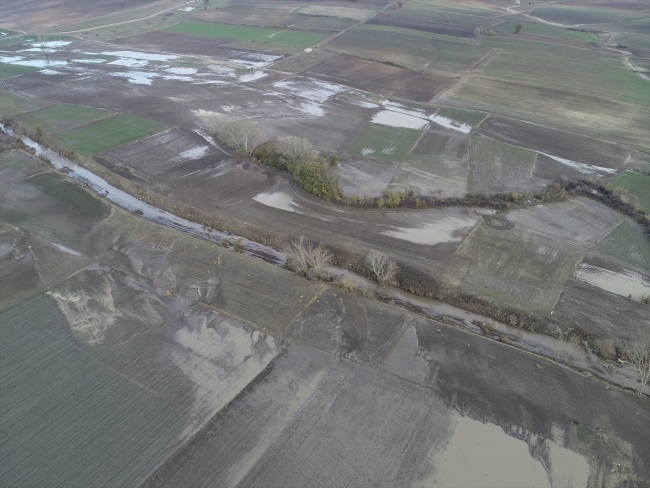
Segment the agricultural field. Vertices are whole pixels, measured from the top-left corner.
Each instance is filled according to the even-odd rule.
[[[583,250],[550,237],[536,235],[517,228],[506,230],[492,228],[483,221],[472,233],[457,250],[458,255],[468,260],[466,265],[462,265],[448,279],[461,283],[468,288],[501,302],[516,306],[525,310],[546,313],[551,311],[567,280],[571,276],[574,266],[582,259]]]
[[[650,246],[648,246],[648,237],[637,223],[624,220],[594,246],[593,250],[611,258],[616,259],[648,273],[650,273]]]
[[[64,133],[57,136],[58,140],[66,146],[83,155],[89,155],[104,151],[151,135],[166,130],[167,126],[161,122],[130,115],[119,115],[109,119],[91,124],[79,129]]]
[[[376,11],[372,10],[332,6],[314,6],[310,5],[296,10],[299,14],[304,15],[323,17],[333,17],[356,20],[357,21],[361,21],[367,19],[376,13]]]
[[[33,130],[39,125],[46,133],[54,134],[70,130],[108,117],[115,114],[106,110],[80,106],[62,104],[50,107],[23,115],[18,118],[19,122]]]
[[[422,135],[422,131],[412,129],[391,127],[373,123],[368,123],[361,134],[354,141],[347,150],[348,154],[371,157],[391,161],[400,162],[404,161],[416,143]]]
[[[436,115],[453,120],[460,123],[474,127],[480,124],[484,120],[487,115],[486,113],[475,111],[468,111],[460,109],[441,107]]]
[[[639,206],[647,212],[650,212],[650,176],[645,175],[631,171],[625,171],[620,174],[620,176],[610,184],[610,188],[621,188],[627,191],[638,199]]]
[[[469,148],[469,160],[468,191],[487,193],[503,192],[509,190],[523,190],[541,186],[541,182],[534,181],[532,177],[533,168],[535,164],[537,154],[532,151],[476,136],[471,136]]]
[[[438,129],[432,127],[424,134],[412,151],[414,155],[419,155],[441,157],[456,159],[466,161],[468,156],[470,137],[465,134],[460,134],[456,131],[450,130]]]
[[[522,28],[519,34],[531,34],[558,38],[588,43],[595,43],[600,41],[595,35],[588,32],[584,32],[575,30],[569,30],[565,28],[539,23],[535,23],[523,21],[507,21],[495,27],[498,31],[514,32],[517,24],[521,24]]]
[[[261,28],[229,25],[205,22],[186,22],[167,28],[168,31],[199,36],[234,39],[260,42],[286,44],[302,47],[307,47],[316,44],[325,40],[328,36],[324,34],[303,31],[283,30],[268,28]]]
[[[648,18],[647,12],[641,12],[619,9],[616,8],[616,2],[613,7],[613,9],[609,4],[607,8],[588,6],[582,7],[573,5],[569,6],[559,5],[544,5],[538,8],[535,8],[532,15],[549,22],[564,24],[569,26],[579,24],[600,24],[606,22],[614,22]]]
[[[24,66],[12,64],[2,63],[0,61],[0,78],[6,78],[11,77],[18,76],[40,70],[42,68],[29,66]]]

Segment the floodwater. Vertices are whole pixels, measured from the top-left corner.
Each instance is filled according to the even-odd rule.
[[[272,87],[312,101],[323,103],[333,96],[339,94],[347,89],[343,86],[312,80],[285,80],[273,84]]]
[[[449,129],[455,130],[467,134],[471,132],[472,128],[471,126],[453,121],[451,119],[437,115],[429,117],[430,120],[437,124]]]
[[[574,272],[573,277],[577,280],[599,288],[605,291],[626,297],[630,296],[636,299],[646,295],[650,295],[650,280],[641,274],[631,270],[626,270],[619,272],[600,268],[596,266],[585,264],[581,264]]]
[[[372,117],[371,122],[393,127],[415,129],[425,129],[428,125],[427,121],[421,118],[406,114],[389,110],[381,110]]]
[[[290,195],[284,192],[277,192],[273,193],[262,193],[257,195],[252,199],[267,206],[291,212],[301,213],[296,209],[300,207],[295,203]]]
[[[383,231],[380,233],[399,239],[404,240],[418,244],[429,245],[434,245],[445,242],[460,242],[466,233],[477,224],[477,220],[449,216],[439,221],[426,224],[420,227],[411,227],[399,228],[395,231]]]
[[[542,464],[531,456],[526,442],[507,435],[500,427],[494,424],[487,424],[456,414],[456,424],[453,433],[444,449],[437,448],[433,456],[434,472],[425,486],[438,487],[488,488],[551,488],[551,484]]]

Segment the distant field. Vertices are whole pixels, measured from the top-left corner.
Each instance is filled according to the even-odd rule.
[[[610,184],[610,188],[615,188],[620,187],[628,190],[630,194],[635,195],[639,200],[640,205],[646,212],[650,212],[650,176],[630,171],[624,171],[619,177]]]
[[[476,126],[486,117],[487,113],[476,111],[470,111],[459,109],[443,107],[437,112],[437,115],[471,126]]]
[[[469,160],[468,191],[490,192],[523,189],[531,186],[531,176],[537,154],[536,152],[476,136],[472,136],[470,140]]]
[[[237,26],[204,22],[186,22],[169,27],[166,30],[180,33],[221,38],[228,38],[253,41],[259,41],[282,44],[288,44],[297,46],[306,47],[316,44],[326,39],[329,35],[311,32],[266,28]]]
[[[57,133],[73,129],[107,117],[113,114],[113,112],[106,110],[65,104],[61,104],[24,115],[16,119],[21,123],[32,129],[39,125],[45,132],[52,133]]]
[[[525,310],[547,313],[551,311],[567,280],[572,274],[574,267],[581,258],[582,251],[550,237],[532,235],[521,229],[502,230],[490,228],[483,221],[458,249],[457,254],[464,257],[469,258],[470,262],[454,273],[453,281],[460,279],[462,284],[477,292]]]
[[[65,146],[69,147],[83,155],[89,155],[108,150],[165,130],[169,127],[161,122],[140,117],[128,115],[120,115],[104,121],[97,122],[79,129],[59,135],[58,138]]]
[[[0,85],[0,115],[5,116],[12,116],[20,113],[39,109],[52,103],[46,101],[20,97],[20,96],[15,95]]]
[[[641,226],[627,219],[626,219],[613,230],[604,238],[597,243],[593,249],[605,255],[625,262],[635,267],[650,273],[650,239]]]
[[[502,24],[498,25],[495,29],[503,31],[514,32],[516,24],[521,24],[522,28],[521,32],[524,33],[547,36],[583,42],[599,42],[598,38],[588,32],[572,31],[565,28],[539,23],[508,21]]]
[[[401,162],[405,160],[411,149],[422,134],[420,130],[390,127],[373,123],[368,123],[359,137],[352,143],[347,152],[354,155],[366,156],[390,161]]]
[[[5,78],[22,75],[30,72],[39,71],[41,68],[26,66],[15,65],[15,64],[0,63],[0,78]]]
[[[474,39],[441,34],[427,31],[394,26],[371,24],[361,24],[353,29],[370,30],[388,32],[393,32],[398,34],[402,34],[410,36],[419,37],[447,42],[469,45],[474,45]]]
[[[479,7],[449,3],[443,6],[434,3],[416,2],[409,2],[400,9],[388,9],[384,11],[384,16],[389,17],[418,21],[424,21],[438,23],[443,23],[445,20],[445,16],[449,16],[449,24],[474,29],[476,26],[488,24],[490,18],[497,14],[501,10],[495,10]]]
[[[623,10],[618,10],[614,8],[582,7],[574,6],[546,5],[533,10],[532,15],[548,21],[566,25],[585,24],[596,24],[634,19],[647,18],[649,17],[647,12],[638,12]],[[616,7],[616,2],[611,4]]]
[[[352,8],[333,6],[316,6],[309,5],[309,6],[302,8],[298,11],[299,14],[316,16],[335,17],[358,20],[359,21],[366,19],[375,13],[375,11],[371,10]]]
[[[454,43],[438,41],[426,37],[409,35],[391,30],[378,29],[372,28],[351,29],[326,44],[324,48],[332,51],[377,61],[390,63],[414,70],[423,70],[437,75],[450,77],[457,76],[462,69],[476,61],[486,52],[483,48]]]

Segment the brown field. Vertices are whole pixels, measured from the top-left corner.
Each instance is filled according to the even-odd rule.
[[[447,197],[456,197],[465,195],[467,190],[468,162],[454,159],[436,158],[411,155],[408,160],[408,165],[403,165],[393,182],[405,182],[406,186],[410,184],[414,189],[419,189],[421,194],[426,195],[432,194],[436,196]]]
[[[434,128],[432,126],[423,136],[411,153],[418,155],[436,156],[462,160],[466,160],[468,156],[469,146],[469,135],[463,134],[457,131]]]
[[[414,20],[410,19],[405,19],[384,14],[380,14],[366,22],[368,24],[391,26],[416,30],[451,36],[469,38],[473,37],[473,29],[461,25],[457,26],[450,24]]]
[[[2,5],[3,27],[15,29],[33,30],[35,26],[46,28],[76,22],[103,15],[124,12],[119,2],[89,2],[85,0],[47,0],[39,1],[38,8],[34,8],[34,3],[20,0],[5,0]],[[129,9],[143,7],[157,2],[162,4],[161,10],[165,9],[166,3],[158,0],[128,0]]]
[[[340,161],[336,171],[340,179],[344,194],[350,196],[355,195],[361,198],[368,195],[373,196],[381,196],[393,179],[397,170],[401,166],[397,163],[376,159],[368,159],[360,157],[345,155]]]
[[[345,55],[338,55],[310,69],[307,73],[327,81],[344,84],[362,90],[389,96],[395,96],[419,102],[427,102],[454,83],[451,79],[415,72],[405,69],[365,60]]]
[[[622,146],[586,136],[527,123],[511,118],[495,115],[491,115],[480,124],[477,132],[488,137],[519,146],[543,152],[559,157],[587,164],[609,168],[622,168],[625,161],[629,154],[629,150]]]

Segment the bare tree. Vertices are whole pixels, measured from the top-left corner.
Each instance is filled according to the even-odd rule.
[[[214,132],[217,138],[227,146],[237,151],[244,156],[250,156],[254,149],[265,140],[265,136],[258,127],[256,122],[248,119],[231,119],[221,115],[210,118],[209,125],[209,129]]]
[[[308,139],[295,136],[288,136],[278,140],[277,149],[286,159],[288,164],[291,165],[301,161],[309,161],[315,159],[318,154],[313,148],[312,144]]]
[[[625,355],[630,363],[635,367],[639,375],[640,385],[638,392],[640,396],[650,377],[650,332],[644,332],[639,334],[636,338],[628,343],[625,349]]]
[[[580,342],[579,338],[570,334],[569,336],[564,337],[558,345],[557,355],[557,359],[561,361],[565,364],[569,361],[578,350]]]
[[[288,263],[290,267],[300,274],[307,275],[310,269],[314,271],[318,277],[322,276],[325,267],[331,263],[332,259],[331,252],[321,245],[315,246],[304,238],[304,236],[300,236],[298,240],[290,243],[289,250]]]
[[[365,265],[368,270],[372,272],[379,284],[384,285],[392,285],[396,284],[396,276],[399,269],[396,262],[385,254],[377,251],[370,251],[365,260]]]

